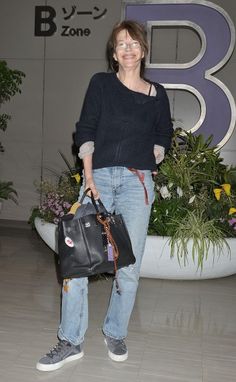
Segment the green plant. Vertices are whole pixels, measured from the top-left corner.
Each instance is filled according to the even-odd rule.
[[[198,210],[194,211],[187,211],[184,221],[176,221],[176,229],[170,239],[171,255],[173,258],[175,250],[180,263],[182,258],[185,266],[188,261],[188,249],[190,240],[192,240],[192,244],[191,253],[193,261],[197,261],[197,266],[202,269],[203,267],[204,260],[207,259],[210,246],[213,248],[213,253],[217,253],[220,254],[224,248],[229,248],[227,241],[225,239],[225,233],[216,223],[214,219],[211,220],[207,219],[202,210]]]
[[[11,99],[16,93],[21,93],[20,86],[22,83],[22,78],[26,76],[25,75],[22,71],[10,69],[5,61],[0,61],[0,106]],[[3,113],[4,114],[0,114],[0,130],[5,131],[7,127],[7,124],[11,117],[9,114]],[[0,143],[0,151],[4,152],[4,146],[3,148],[1,141]]]
[[[11,200],[17,204],[17,198],[16,200],[17,194],[16,190],[11,186],[13,186],[13,182],[9,181],[0,181],[0,200]]]
[[[155,182],[155,189],[156,197],[152,209],[149,227],[149,234],[165,236],[170,236],[171,255],[176,248],[178,258],[186,264],[187,258],[187,244],[190,238],[192,239],[192,257],[197,260],[198,265],[201,269],[210,245],[219,252],[227,244],[225,238],[230,237],[236,237],[236,168],[225,166],[217,148],[211,146],[212,138],[204,139],[202,135],[197,136],[187,132],[177,129],[174,135],[172,145],[159,169]]]

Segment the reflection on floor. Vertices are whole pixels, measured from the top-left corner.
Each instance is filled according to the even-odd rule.
[[[54,255],[34,232],[29,229],[12,228],[0,224],[0,335],[1,340],[0,353],[0,382],[33,382],[37,381],[76,382],[80,381],[93,382],[113,382],[117,381],[138,382],[234,382],[236,373],[236,275],[228,278],[202,281],[177,281],[141,279],[135,307],[130,324],[127,342],[130,357],[127,362],[119,364],[109,361],[100,328],[106,309],[110,290],[111,280],[100,280],[89,284],[89,303],[90,319],[85,344],[85,358],[66,365],[63,369],[48,373],[39,372],[35,368],[35,363],[56,341],[56,334],[60,312],[60,289],[55,270]]]

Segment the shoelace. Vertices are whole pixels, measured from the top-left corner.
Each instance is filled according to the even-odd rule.
[[[122,350],[126,351],[126,346],[124,341],[122,340],[120,340],[120,346]]]
[[[113,345],[119,345],[120,349],[124,351],[124,352],[127,351],[126,345],[124,341],[125,340],[120,340],[112,339]]]
[[[62,342],[59,342],[58,344],[53,347],[53,348],[49,350],[49,353],[45,354],[48,356],[52,358],[60,352],[63,346]]]

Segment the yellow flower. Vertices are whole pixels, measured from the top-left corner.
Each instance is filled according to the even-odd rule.
[[[229,213],[227,214],[231,215],[235,213],[236,213],[236,208],[232,207],[229,209]]]
[[[214,189],[213,190],[213,191],[217,200],[219,201],[220,200],[221,192],[224,190],[221,188],[216,188]]]
[[[75,178],[76,182],[79,183],[81,178],[79,173],[75,173],[77,174],[70,176],[74,178]]]
[[[227,196],[230,196],[231,194],[231,185],[229,184],[222,184],[221,186],[225,192]]]
[[[71,214],[75,214],[77,209],[80,207],[80,203],[78,201],[74,203],[71,207],[69,213]]]

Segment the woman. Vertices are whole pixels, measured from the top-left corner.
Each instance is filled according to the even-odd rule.
[[[169,103],[165,90],[161,85],[147,81],[144,77],[144,64],[148,49],[145,30],[139,23],[125,20],[115,26],[108,42],[108,58],[112,72],[95,74],[91,80],[85,98],[79,122],[76,126],[76,143],[80,149],[79,156],[83,159],[84,169],[84,185],[80,192],[89,187],[96,198],[100,197],[107,210],[123,215],[130,237],[136,261],[134,265],[120,269],[117,276],[122,294],[117,293],[114,283],[108,309],[102,329],[109,356],[113,361],[125,361],[128,356],[128,351],[124,340],[127,335],[128,324],[135,300],[138,284],[140,267],[144,249],[151,207],[154,197],[154,185],[151,174],[156,171],[156,166],[164,157],[164,153],[170,146],[173,129],[170,116]],[[45,371],[55,370],[72,360],[81,358],[83,354],[82,346],[88,322],[87,291],[87,278],[69,280],[63,289],[62,316],[58,333],[59,343],[45,356],[37,363],[37,369]]]

